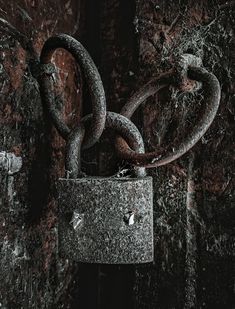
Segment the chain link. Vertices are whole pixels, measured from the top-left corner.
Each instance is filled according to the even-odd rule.
[[[61,115],[55,105],[55,98],[52,75],[47,70],[43,70],[39,77],[41,93],[42,98],[48,109],[54,124],[61,136],[67,140],[66,168],[69,172],[69,177],[73,178],[81,176],[81,159],[80,154],[81,150],[93,146],[100,138],[105,128],[114,129],[119,135],[116,140],[116,148],[119,156],[138,167],[137,172],[137,176],[145,176],[145,169],[139,167],[155,167],[167,164],[179,158],[192,148],[202,137],[206,132],[214,119],[219,106],[221,92],[219,82],[215,76],[202,67],[201,59],[187,54],[182,56],[179,60],[174,70],[161,75],[157,78],[153,79],[136,92],[124,106],[119,114],[111,112],[106,112],[106,100],[102,82],[97,69],[91,58],[85,48],[77,41],[73,38],[64,34],[60,34],[47,40],[43,47],[40,60],[42,65],[46,65],[50,63],[52,55],[57,48],[63,48],[72,54],[81,67],[88,85],[92,102],[92,114],[85,116],[75,129],[71,130],[64,122]],[[133,123],[129,120],[140,105],[142,105],[147,99],[155,94],[161,89],[170,85],[177,86],[184,83],[188,78],[201,83],[204,93],[204,101],[205,109],[199,121],[183,140],[170,151],[161,153],[157,151],[145,153],[143,140],[141,134]],[[84,125],[88,123],[88,130]]]
[[[205,109],[200,119],[191,132],[186,136],[182,142],[177,145],[168,153],[162,153],[158,151],[149,152],[144,154],[135,153],[126,143],[121,137],[117,137],[116,147],[120,157],[131,162],[135,165],[150,168],[165,165],[181,157],[195,145],[202,137],[206,132],[214,119],[218,109],[221,95],[220,85],[218,80],[214,75],[203,68],[189,67],[188,70],[188,77],[202,83],[204,92],[204,101]],[[159,91],[162,87],[166,86],[166,81],[174,81],[174,76],[173,72],[168,74],[165,74],[158,79],[151,82],[146,85],[137,92],[131,98],[126,104],[121,111],[121,114],[130,119],[134,112],[141,104],[143,104],[146,99]],[[155,91],[152,89],[155,83]]]
[[[85,129],[84,125],[88,122],[89,124],[92,120],[92,113],[83,118],[79,126],[74,129],[69,136],[67,143],[66,150],[65,168],[68,174],[68,178],[76,178],[82,176],[81,167],[81,149],[83,141]],[[105,129],[111,129],[120,134],[135,152],[143,154],[145,152],[144,143],[141,135],[139,131],[132,121],[125,117],[119,114],[112,112],[107,112],[106,117]],[[147,176],[144,168],[137,168],[135,171],[136,176],[141,177]]]
[[[63,48],[72,54],[76,61],[80,66],[86,79],[88,86],[92,103],[92,122],[86,133],[83,144],[83,149],[89,148],[95,144],[99,139],[104,129],[106,116],[106,103],[105,94],[99,72],[98,71],[93,61],[88,53],[81,43],[68,35],[64,34],[59,34],[59,35],[49,38],[45,43],[41,51],[40,62],[43,67],[46,65],[50,64],[53,53],[59,48]],[[42,70],[42,72],[39,78],[41,96],[49,112],[54,125],[57,129],[60,135],[66,140],[71,131],[62,118],[62,116],[55,105],[55,97],[52,74]]]

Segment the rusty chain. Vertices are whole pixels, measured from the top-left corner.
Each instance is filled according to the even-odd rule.
[[[201,59],[194,56],[186,54],[181,57],[177,64],[176,69],[161,75],[146,84],[134,94],[124,106],[119,114],[111,112],[106,112],[105,94],[100,76],[96,67],[85,48],[77,41],[68,35],[60,34],[47,40],[43,47],[41,55],[41,62],[42,66],[50,64],[52,55],[57,48],[63,48],[70,52],[80,65],[87,80],[92,101],[92,114],[83,118],[78,126],[74,129],[70,130],[63,120],[61,115],[55,105],[55,98],[53,90],[52,74],[45,69],[39,79],[42,98],[48,109],[54,124],[58,131],[67,141],[66,169],[70,172],[70,177],[78,177],[80,174],[80,156],[81,148],[89,148],[97,142],[102,134],[104,129],[107,128],[115,130],[119,135],[116,140],[116,148],[119,156],[136,166],[149,168],[167,164],[181,157],[197,143],[207,131],[216,115],[219,105],[221,93],[219,82],[215,76],[202,67]],[[161,89],[170,85],[177,86],[182,85],[189,79],[196,81],[201,83],[204,94],[204,101],[205,109],[199,121],[193,129],[182,142],[175,146],[171,151],[160,153],[156,151],[145,153],[142,136],[130,119],[139,106]],[[137,168],[137,175],[141,176],[145,176],[145,169]]]
[[[81,168],[81,150],[84,136],[85,132],[85,128],[84,123],[92,121],[92,113],[83,118],[80,124],[73,130],[69,136],[67,143],[66,149],[65,168],[68,173],[68,178],[76,178],[82,175]],[[139,131],[132,121],[125,117],[119,114],[112,112],[107,112],[106,117],[105,129],[111,129],[113,130],[122,136],[136,153],[144,153],[145,151],[143,140],[141,135]],[[141,177],[146,176],[145,168],[137,168],[135,171],[136,176]],[[73,159],[76,158],[76,160]]]
[[[205,110],[199,121],[194,128],[184,139],[180,144],[175,146],[169,153],[161,153],[158,151],[149,152],[144,154],[139,154],[134,152],[120,136],[117,139],[116,147],[120,157],[129,161],[138,166],[151,167],[155,167],[165,165],[179,158],[192,148],[202,137],[207,131],[216,115],[219,105],[221,93],[219,83],[214,74],[208,72],[206,69],[198,67],[188,67],[188,77],[194,80],[201,82],[204,90],[204,98]],[[170,83],[173,79],[174,73],[164,75],[146,85],[133,95],[120,112],[124,117],[130,118],[138,107],[149,97],[156,93],[166,85],[166,80]],[[155,85],[155,90],[154,92],[153,85]]]
[[[45,71],[43,70],[39,77],[40,89],[42,99],[46,106],[50,114],[52,120],[60,135],[66,140],[71,131],[63,120],[61,115],[55,105],[55,96],[53,86],[53,77],[50,71],[48,73],[48,66],[51,62],[52,55],[58,48],[62,48],[71,53],[79,65],[80,65],[88,85],[92,103],[92,122],[88,130],[84,139],[83,148],[88,148],[94,145],[99,139],[104,129],[106,117],[106,100],[102,82],[98,71],[92,59],[82,44],[70,36],[65,34],[61,34],[49,38],[45,43],[42,49],[40,59],[41,66],[43,67],[47,66]]]

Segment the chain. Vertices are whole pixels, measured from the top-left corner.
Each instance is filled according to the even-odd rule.
[[[177,145],[168,153],[162,153],[158,151],[149,152],[144,154],[139,154],[133,151],[125,142],[121,137],[117,137],[116,148],[120,157],[138,166],[144,166],[150,168],[165,165],[181,157],[195,145],[202,137],[206,132],[214,119],[218,109],[220,100],[221,92],[219,83],[216,77],[203,68],[199,68],[188,66],[188,78],[201,82],[204,92],[204,101],[205,109],[200,119],[191,132],[186,136],[182,142]],[[169,73],[159,77],[158,79],[150,82],[133,95],[120,112],[124,117],[130,118],[138,107],[145,102],[145,100],[157,92],[164,87],[166,87],[166,80],[171,84],[174,80],[174,73]],[[153,86],[153,85],[155,85],[155,91]]]
[[[40,88],[42,98],[51,116],[52,121],[59,133],[67,142],[66,168],[69,172],[69,178],[75,178],[81,176],[81,164],[80,155],[81,149],[91,148],[100,138],[105,129],[112,129],[116,131],[118,135],[116,139],[116,147],[119,157],[140,168],[136,169],[137,176],[145,176],[145,169],[139,167],[155,167],[167,164],[179,158],[194,146],[202,137],[210,126],[216,115],[219,105],[221,93],[219,82],[215,76],[202,67],[201,59],[189,54],[183,55],[179,60],[176,66],[175,70],[163,74],[147,83],[134,94],[124,106],[119,114],[111,112],[106,112],[106,104],[105,95],[101,78],[95,65],[85,48],[77,41],[68,35],[60,34],[47,40],[42,49],[40,60],[42,66],[50,64],[51,58],[54,52],[57,48],[63,48],[70,52],[80,65],[88,84],[89,89],[92,102],[92,114],[85,116],[76,128],[72,130],[65,124],[60,114],[55,105],[55,99],[52,75],[48,70],[43,70],[39,78]],[[143,104],[147,99],[155,94],[160,90],[170,85],[177,86],[181,86],[189,80],[190,79],[201,83],[204,93],[204,101],[205,109],[199,121],[183,141],[176,145],[172,151],[160,153],[159,151],[154,151],[145,153],[143,139],[138,129],[130,119],[139,106]]]
[[[50,38],[46,41],[41,52],[40,61],[42,68],[50,63],[52,56],[56,49],[62,48],[71,53],[82,69],[88,85],[92,103],[92,122],[85,136],[83,146],[84,149],[89,148],[95,144],[99,139],[104,129],[106,116],[106,100],[102,82],[98,71],[93,61],[88,53],[81,43],[68,35],[64,34],[61,34]],[[53,84],[53,75],[43,70],[39,78],[40,90],[42,99],[48,110],[52,120],[60,135],[66,140],[68,137],[71,131],[64,122],[60,113],[55,105],[55,96]]]
[[[66,171],[70,171],[69,172],[68,178],[76,178],[82,176],[81,167],[81,149],[83,141],[85,130],[84,124],[87,122],[90,123],[92,120],[92,113],[83,118],[80,124],[73,130],[68,139],[66,148],[66,154],[65,165]],[[132,149],[138,153],[144,153],[145,151],[143,140],[141,135],[139,131],[132,121],[125,117],[119,114],[112,112],[107,112],[106,117],[105,129],[111,129],[120,134]],[[141,177],[145,177],[146,173],[144,168],[137,168],[135,171],[136,176]]]

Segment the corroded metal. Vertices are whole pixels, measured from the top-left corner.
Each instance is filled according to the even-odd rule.
[[[221,92],[218,79],[213,74],[208,72],[206,69],[197,67],[188,67],[188,78],[201,82],[204,92],[204,101],[205,109],[199,121],[192,130],[180,144],[175,146],[169,153],[161,153],[158,151],[149,152],[144,154],[137,153],[132,150],[121,137],[117,137],[117,149],[120,157],[129,161],[138,166],[151,167],[155,167],[167,164],[179,158],[194,146],[206,132],[214,119],[218,109],[220,100]],[[155,91],[154,91],[153,87],[149,87],[150,91],[146,92],[146,85],[136,93],[135,93],[123,108],[121,114],[129,118],[130,118],[135,111],[146,99],[154,94],[166,84],[166,81],[170,82],[175,80],[173,72],[159,77],[159,78],[153,82],[156,84]],[[148,84],[151,85],[152,81]]]
[[[67,141],[65,162],[67,174],[67,178],[59,179],[56,186],[59,215],[59,252],[64,256],[80,262],[117,264],[151,262],[153,258],[153,236],[152,179],[145,176],[145,168],[137,169],[138,178],[114,178],[90,177],[76,178],[82,176],[81,167],[81,151],[84,141],[86,148],[86,127],[88,122],[88,128],[94,128],[93,124],[97,119],[91,114],[83,118],[78,126],[71,131],[63,121],[50,99],[49,108],[60,133],[66,137]],[[194,65],[201,66],[201,62],[193,56],[185,56],[181,61],[175,71],[167,73],[148,83],[134,95],[121,111],[122,115],[111,112],[105,113],[105,121],[101,133],[97,134],[88,147],[94,144],[101,135],[104,129],[114,129],[120,135],[117,139],[117,148],[121,157],[138,166],[151,167],[163,165],[172,162],[181,156],[197,143],[209,127],[214,118],[217,111],[220,99],[220,89],[218,81],[215,76],[202,68],[189,66]],[[134,124],[129,119],[139,106],[150,96],[169,84],[183,83],[187,75],[191,78],[200,82],[204,85],[206,106],[205,111],[200,120],[192,131],[180,145],[175,147],[173,152],[169,154],[160,154],[156,151],[145,154],[142,136]],[[44,45],[46,52],[42,52],[41,63],[48,63],[55,48],[62,45],[56,45],[57,39],[52,38],[52,47]],[[93,103],[93,109],[97,112],[97,116],[101,116],[100,106]],[[66,45],[67,49],[76,56],[74,49]],[[50,74],[43,74],[43,81],[46,76],[50,78]],[[89,70],[85,66],[84,70]]]
[[[119,134],[120,134],[132,149],[139,153],[144,153],[145,151],[143,140],[141,135],[139,131],[135,125],[127,118],[119,114],[112,112],[107,112],[106,118],[105,129],[111,129],[115,130]],[[68,178],[75,178],[81,175],[80,167],[81,168],[80,156],[85,130],[84,123],[92,121],[92,115],[90,114],[84,118],[79,126],[72,131],[68,138],[66,149],[66,155],[65,166],[68,173]],[[137,168],[136,171],[136,176],[141,177],[146,175],[145,168]]]
[[[58,229],[59,251],[61,256],[81,262],[94,263],[117,264],[148,263],[153,261],[153,220],[152,197],[152,177],[134,178],[109,178],[87,177],[79,179],[59,179],[57,182],[59,224]]]
[[[191,89],[194,91],[201,87],[201,83],[194,81],[194,85],[188,85],[189,83],[193,83],[193,81],[188,78],[188,71],[189,67],[201,67],[203,66],[202,59],[192,54],[189,54],[185,53],[187,54],[182,54],[176,61],[174,71],[175,69],[175,80],[176,86],[177,86],[183,91],[188,91]]]
[[[106,112],[106,100],[102,82],[98,71],[93,61],[87,51],[82,44],[70,36],[65,34],[59,34],[59,35],[49,38],[45,43],[42,50],[40,58],[41,65],[50,64],[52,56],[56,49],[62,48],[70,52],[81,67],[88,85],[92,103],[92,109],[93,115],[91,124],[84,139],[83,148],[88,148],[95,144],[99,139],[104,129]],[[45,72],[39,79],[42,98],[46,105],[49,111],[54,124],[61,136],[66,139],[71,131],[64,122],[60,113],[55,106],[55,96],[53,86],[53,79],[52,75]]]
[[[153,232],[152,177],[145,177],[145,168],[138,168],[136,171],[138,178],[96,177],[91,177],[75,178],[81,176],[81,163],[80,156],[81,148],[85,132],[85,127],[92,119],[92,114],[82,119],[81,123],[76,129],[72,131],[67,140],[66,157],[66,166],[67,174],[69,178],[59,179],[56,186],[59,217],[58,229],[59,251],[62,256],[67,257],[80,262],[114,264],[121,264],[144,263],[153,262]],[[134,150],[144,153],[144,145],[142,137],[135,125],[128,119],[122,115],[107,111],[105,129],[112,129],[122,136]]]

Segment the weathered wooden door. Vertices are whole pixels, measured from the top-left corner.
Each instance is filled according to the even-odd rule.
[[[2,171],[0,177],[0,308],[100,308],[134,308],[138,309],[169,308],[235,308],[234,289],[235,284],[234,263],[235,248],[234,163],[234,141],[235,89],[234,78],[235,72],[234,1],[213,0],[168,0],[65,0],[58,1],[46,0],[0,0],[0,27],[1,31],[0,48],[0,152],[14,153],[22,158],[23,164],[21,171],[11,176]],[[70,34],[81,41],[87,49],[98,67],[105,87],[108,109],[118,112],[131,94],[153,77],[168,70],[183,53],[190,53],[201,57],[206,68],[218,77],[222,90],[222,97],[219,111],[213,124],[201,141],[187,154],[169,165],[149,170],[154,179],[154,214],[155,260],[153,264],[138,266],[106,266],[79,264],[59,258],[57,250],[56,204],[53,198],[53,181],[63,174],[64,141],[57,133],[42,107],[37,79],[37,59],[43,44],[48,37],[61,32]],[[203,92],[185,92],[170,86],[147,101],[144,108],[133,119],[143,134],[147,149],[162,148],[184,137],[200,116],[203,99]],[[82,113],[86,114],[91,111],[88,95],[79,69],[70,55],[62,50],[56,53],[54,61],[58,69],[56,76],[57,105],[64,113],[69,124],[75,124]],[[117,169],[114,148],[110,142],[110,135],[106,134],[99,146],[83,154],[83,163],[87,173],[109,175]]]

